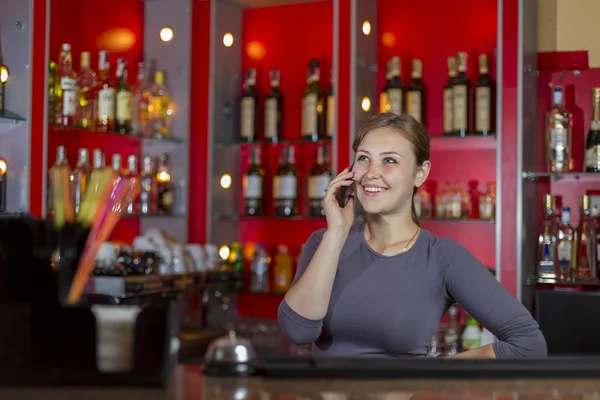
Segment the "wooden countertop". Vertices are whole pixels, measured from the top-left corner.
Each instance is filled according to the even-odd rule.
[[[364,400],[532,400],[559,399],[578,400],[591,400],[600,399],[600,380],[573,379],[563,380],[552,379],[546,380],[421,380],[328,380],[324,379],[296,380],[264,380],[257,378],[223,378],[203,377],[199,372],[199,368],[192,366],[178,366],[173,375],[169,389],[103,388],[38,388],[34,389],[18,388],[0,388],[0,400],[7,400],[188,400]]]

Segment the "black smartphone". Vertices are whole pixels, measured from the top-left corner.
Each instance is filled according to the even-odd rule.
[[[344,186],[340,187],[336,193],[336,197],[339,205],[343,209],[347,204],[351,195],[354,193],[354,185],[349,185],[351,186]],[[354,160],[349,170],[350,173],[353,170],[354,162]]]

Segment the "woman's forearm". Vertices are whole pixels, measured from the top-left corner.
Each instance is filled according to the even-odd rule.
[[[496,357],[493,347],[493,344],[488,344],[481,347],[476,348],[468,350],[464,352],[449,356],[446,358],[464,358],[462,359],[471,358],[482,358],[495,359]]]
[[[349,233],[339,230],[327,230],[324,234],[322,239],[315,253],[305,271],[297,282],[290,288],[285,297],[286,303],[297,313],[305,318],[313,320],[319,320],[325,317],[328,307],[331,295],[332,288],[338,265],[340,254]]]

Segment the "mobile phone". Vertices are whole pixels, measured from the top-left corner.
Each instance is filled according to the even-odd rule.
[[[351,195],[354,193],[354,185],[349,185],[351,186],[344,186],[340,187],[336,193],[336,197],[338,204],[341,208],[344,208],[347,204]],[[350,173],[353,170],[354,164],[354,160],[349,170]]]

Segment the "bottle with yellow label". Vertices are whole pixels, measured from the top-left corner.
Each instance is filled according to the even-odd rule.
[[[278,252],[275,257],[274,276],[274,280],[273,291],[279,293],[285,293],[290,288],[293,277],[293,258],[289,254],[288,247],[284,245],[280,245],[278,248]]]
[[[172,108],[169,90],[165,83],[163,71],[156,71],[154,77],[154,83],[151,90],[151,100],[148,109],[151,120],[151,134],[158,138],[170,136],[170,128],[172,112]]]

